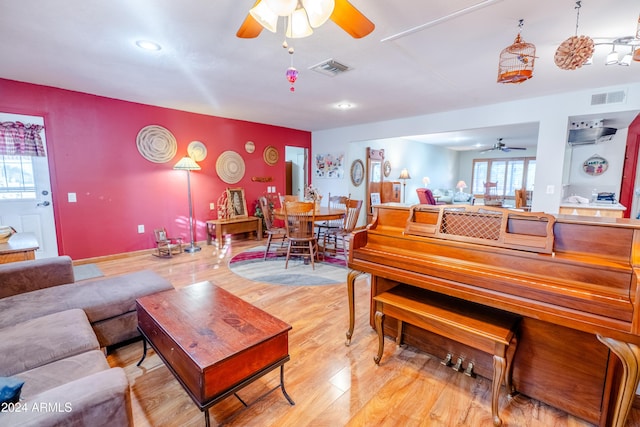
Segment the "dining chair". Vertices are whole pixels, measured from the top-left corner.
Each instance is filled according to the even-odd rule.
[[[174,254],[183,252],[182,244],[183,246],[183,241],[181,237],[168,237],[167,232],[165,228],[158,228],[154,229],[154,233],[156,244],[157,252],[156,256],[161,257],[172,257]]]
[[[333,244],[337,256],[340,245],[342,241],[342,252],[345,258],[345,260],[348,259],[348,245],[350,242],[350,236],[356,226],[361,209],[363,204],[363,200],[347,200],[346,211],[343,223],[343,226],[338,229],[329,229],[325,234],[323,240],[323,247],[326,252],[328,245]]]
[[[292,254],[295,256],[309,256],[312,265],[312,269],[316,269],[314,263],[317,253],[317,241],[314,228],[315,216],[315,202],[297,202],[285,202],[284,206],[285,212],[285,223],[286,235],[288,243],[285,265],[285,269],[288,268],[288,262]]]
[[[316,225],[318,242],[322,239],[324,233],[330,229],[339,229],[343,227],[344,223],[344,219],[338,219],[334,220],[319,221]],[[329,192],[328,197],[328,207],[329,209],[346,211],[346,206],[350,196],[332,196]]]
[[[284,208],[285,204],[285,202],[294,202],[299,201],[299,197],[296,195],[282,195],[278,192],[278,196],[280,203],[281,208]]]
[[[498,195],[497,186],[498,182],[485,182],[484,185],[485,189],[484,198],[484,205],[491,206],[495,206],[502,207],[503,202],[503,198]]]
[[[259,198],[259,204],[263,215],[265,227],[267,235],[267,243],[263,259],[266,260],[273,239],[280,240],[281,242],[280,247],[282,248],[286,239],[286,231],[284,227],[278,227],[274,225],[272,210],[267,197],[263,196]]]

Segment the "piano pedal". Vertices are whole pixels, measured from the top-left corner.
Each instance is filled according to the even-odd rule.
[[[447,357],[446,355],[445,359],[441,360],[441,364],[447,366],[451,366],[452,364],[452,359],[453,357],[451,353],[447,353]]]
[[[455,371],[458,372],[462,371],[462,365],[463,361],[462,357],[458,357],[456,364],[451,368]]]
[[[472,362],[469,362],[466,369],[465,368],[464,375],[474,378],[476,375],[473,371],[474,365]]]

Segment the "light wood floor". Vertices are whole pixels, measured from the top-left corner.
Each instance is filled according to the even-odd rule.
[[[203,250],[195,254],[183,253],[171,259],[160,259],[147,253],[113,260],[95,262],[107,276],[150,268],[170,280],[177,289],[199,281],[208,280],[292,325],[289,338],[291,360],[285,366],[285,387],[296,404],[291,407],[278,389],[246,409],[232,396],[210,409],[212,425],[249,426],[491,426],[490,407],[490,381],[481,377],[470,378],[440,364],[438,360],[411,347],[399,348],[389,338],[380,367],[373,363],[377,348],[377,337],[368,324],[368,284],[366,278],[358,280],[356,294],[356,327],[352,345],[345,347],[345,334],[348,324],[346,285],[308,286],[280,286],[248,281],[231,273],[226,264],[231,256],[258,243],[251,241],[234,241],[220,252],[213,246],[202,245]],[[142,344],[138,342],[114,350],[108,357],[110,365],[124,367],[129,378],[135,427],[158,426],[204,426],[204,416],[152,350],[140,368],[135,366],[141,355]],[[506,426],[538,427],[587,426],[591,425],[523,395],[508,401],[502,390],[500,413]],[[278,383],[278,369],[238,393],[248,403]],[[628,426],[640,426],[640,411],[633,409]]]

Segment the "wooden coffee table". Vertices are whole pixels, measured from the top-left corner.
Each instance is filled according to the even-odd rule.
[[[291,405],[295,405],[284,388],[284,363],[290,360],[288,352],[288,332],[291,326],[209,282],[202,282],[184,288],[165,291],[139,298],[136,302],[139,329],[144,339],[144,354],[138,365],[145,359],[148,342],[205,415],[206,426],[210,425],[208,408],[276,368],[280,367],[280,383],[261,397],[279,388]],[[248,405],[236,395],[244,405]]]

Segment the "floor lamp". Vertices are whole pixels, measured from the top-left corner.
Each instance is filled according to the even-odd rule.
[[[195,170],[199,170],[202,168],[191,158],[187,156],[179,161],[173,168],[175,170],[184,170],[187,172],[188,192],[189,214],[190,245],[183,250],[186,252],[193,253],[201,250],[201,248],[195,245],[194,230],[193,208],[191,196],[190,179],[190,171]]]
[[[406,180],[411,178],[406,168],[402,169],[402,170],[398,179],[404,180],[403,181],[403,203],[405,203],[406,197]]]

